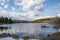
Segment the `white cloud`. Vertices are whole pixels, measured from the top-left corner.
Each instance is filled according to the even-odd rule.
[[[39,17],[35,16],[36,14],[35,12],[35,15],[33,11],[32,11],[25,14],[22,14],[14,12],[8,12],[4,10],[0,10],[0,16],[6,17],[10,18],[10,17],[17,20],[32,20],[45,18],[51,18],[53,16],[37,16]],[[30,14],[31,13],[33,14]]]
[[[0,11],[2,9],[0,6]]]
[[[0,2],[9,2],[11,0],[0,0]]]
[[[5,5],[4,8],[8,8],[8,5]]]
[[[22,1],[18,0],[14,0],[14,2],[16,5],[20,5],[20,2]]]
[[[27,12],[23,13],[23,15],[20,16],[26,17],[26,19],[28,18],[29,19],[33,20],[33,19],[35,19],[39,17],[39,15],[37,16],[36,15],[41,13],[41,11],[39,11],[42,8],[44,7],[44,4],[43,4],[46,0],[18,0],[18,1],[17,0],[14,0],[15,5],[19,5],[19,6],[22,6],[22,9],[23,11],[27,11]],[[34,7],[34,9],[31,8]],[[32,10],[31,9],[32,9]],[[25,18],[24,18],[25,19]]]
[[[39,6],[42,7],[40,6],[44,4],[41,3],[45,2],[42,0],[32,0],[28,1],[30,0],[23,1],[25,0],[22,1],[23,9],[24,10],[31,10],[29,9],[35,5],[41,4]],[[40,9],[40,8],[39,7],[39,9]]]
[[[7,0],[8,3],[10,0]]]
[[[27,11],[25,13],[21,12],[19,13],[16,11],[21,9],[14,8],[14,6],[10,8],[12,8],[12,11],[10,12],[3,10],[0,11],[0,15],[1,13],[0,17],[1,16],[7,17],[5,16],[9,17],[12,17],[14,19],[23,20],[21,19],[26,20],[32,20],[37,19],[44,18],[48,17],[47,18],[52,16],[43,16],[45,17],[41,16],[40,17],[40,13],[43,13],[40,11],[38,11],[44,7],[44,4],[43,3],[47,0],[14,0],[15,5],[18,6],[16,5],[22,6],[22,9],[20,10]],[[4,8],[8,8],[9,6],[9,4],[4,5],[4,3],[0,3],[5,6],[4,7]],[[10,0],[7,0],[8,3]],[[3,1],[6,2],[6,0]],[[34,7],[34,9],[31,8]],[[16,9],[17,9],[18,10],[16,10]],[[31,11],[31,9],[32,9],[32,10]],[[36,16],[37,15],[39,16]]]
[[[60,17],[60,13],[59,12],[56,16]]]
[[[14,12],[15,10],[15,8],[13,7],[11,7]]]
[[[9,12],[8,12],[4,10],[0,10],[0,16],[7,17],[9,16]]]
[[[39,3],[41,8],[43,4],[46,0],[20,0],[22,1],[18,0],[20,1],[18,2],[15,0],[14,4],[15,3],[17,5],[23,6],[23,8],[22,9],[26,11],[31,10],[29,9],[35,5],[39,5]]]
[[[43,4],[35,6],[35,9],[36,11],[44,7],[44,5]]]
[[[6,2],[6,0],[0,0],[0,2]]]
[[[1,5],[6,5],[3,3],[1,3]]]
[[[10,18],[10,17],[14,19],[18,20],[22,19],[20,20],[24,19],[22,14],[18,13],[14,12],[16,11],[12,12],[9,12],[5,10],[0,10],[0,16],[6,17]]]

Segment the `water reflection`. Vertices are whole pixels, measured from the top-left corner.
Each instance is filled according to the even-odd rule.
[[[16,40],[24,40],[22,39],[27,40],[31,38],[29,36],[25,36],[21,38],[19,38],[19,36],[15,34],[12,35],[8,33],[9,34],[5,33],[1,33],[3,34],[0,34],[0,39],[10,37],[11,37]],[[33,40],[32,38],[31,40]],[[4,40],[5,40],[6,39],[4,39]],[[10,39],[9,38],[9,40],[10,40]],[[35,38],[35,40],[36,40],[36,39]]]
[[[0,27],[1,32],[3,30],[11,29],[11,27]]]
[[[23,39],[28,38],[26,40],[30,38],[31,39],[37,39],[38,37],[38,39],[42,38],[47,37],[48,34],[52,34],[58,32],[57,29],[55,29],[52,27],[56,25],[50,24],[45,23],[47,24],[44,23],[21,23],[19,24],[13,24],[9,25],[11,24],[0,25],[1,26],[0,29],[0,38],[11,37],[17,40],[21,39],[19,38],[25,38]],[[41,27],[44,26],[45,25],[45,27]]]

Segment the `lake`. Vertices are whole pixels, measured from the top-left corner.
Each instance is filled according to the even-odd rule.
[[[45,23],[16,23],[14,24],[4,24],[0,25],[0,27],[9,27],[6,29],[4,28],[2,31],[0,28],[0,34],[2,35],[3,33],[7,33],[4,35],[8,35],[8,36],[3,36],[0,38],[0,40],[8,40],[6,39],[10,40],[14,40],[18,39],[19,40],[23,40],[23,38],[21,37],[28,36],[31,38],[28,40],[39,40],[40,39],[48,36],[48,34],[52,34],[58,32],[58,30],[53,28],[53,27],[57,25]],[[46,26],[46,28],[42,28],[42,26]],[[17,34],[18,38],[14,37],[14,36],[16,36]],[[13,35],[15,35],[13,36],[10,36],[8,34]]]

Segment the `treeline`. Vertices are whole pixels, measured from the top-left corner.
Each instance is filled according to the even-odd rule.
[[[0,24],[3,23],[1,24],[7,23],[5,24],[10,23],[11,24],[13,22],[11,18],[8,19],[7,17],[2,17],[4,16],[0,17]]]
[[[12,20],[11,18],[3,17],[4,16],[0,17],[0,24],[7,24],[18,23],[29,23],[29,21],[23,20]]]
[[[47,23],[51,23],[60,24],[60,17],[48,18],[35,20],[31,21],[21,20],[12,20],[11,18],[3,17],[4,16],[0,17],[0,24],[7,24],[18,23],[41,23],[43,22]]]

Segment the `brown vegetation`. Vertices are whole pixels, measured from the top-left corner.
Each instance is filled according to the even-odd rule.
[[[56,33],[55,33],[51,35],[50,35],[46,38],[45,38],[41,40],[60,40],[60,32]]]
[[[55,18],[46,18],[42,19],[35,20],[32,22],[39,23],[54,23],[51,21]]]
[[[24,40],[28,40],[29,38],[29,36],[24,36],[23,38]]]

